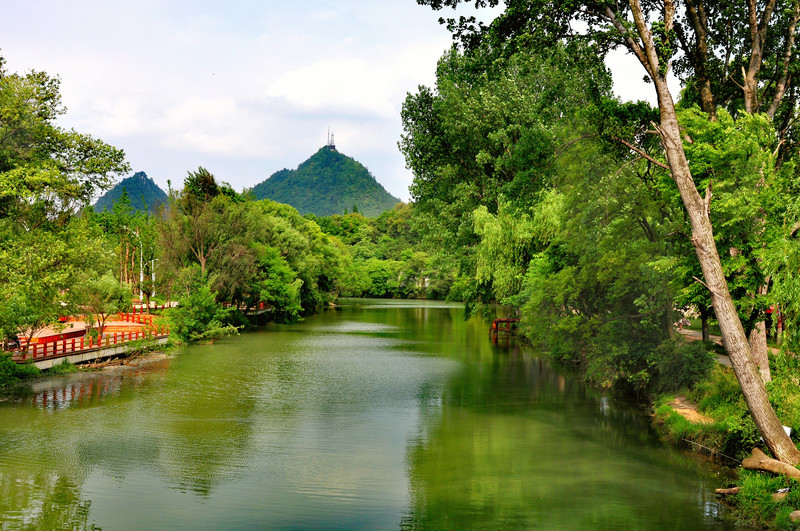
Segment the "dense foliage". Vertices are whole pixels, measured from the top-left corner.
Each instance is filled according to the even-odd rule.
[[[353,296],[401,298],[442,298],[446,295],[450,281],[446,277],[447,272],[437,268],[431,261],[428,254],[422,250],[417,222],[413,218],[411,206],[400,202],[391,210],[385,212],[376,218],[367,218],[357,213],[325,217],[307,216],[318,224],[324,232],[336,237],[346,246],[351,257],[353,268],[349,282],[342,294]]]
[[[362,164],[330,147],[323,147],[294,170],[282,169],[250,190],[256,199],[267,199],[291,205],[302,214],[310,213],[319,216],[326,216],[346,213],[350,211],[361,213],[366,216],[374,217],[393,207],[399,200],[390,195]]]
[[[107,270],[111,257],[101,230],[78,213],[93,196],[110,185],[115,174],[127,171],[123,152],[87,135],[58,127],[55,122],[64,111],[61,105],[58,79],[37,71],[21,75],[6,72],[0,57],[0,336],[4,339],[21,333],[30,336],[43,327],[55,322],[67,301],[68,290],[80,280],[79,273],[100,273]]]

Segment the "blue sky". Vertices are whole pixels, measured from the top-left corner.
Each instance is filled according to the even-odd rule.
[[[4,0],[0,12],[0,50],[10,71],[43,70],[60,77],[64,104],[69,109],[61,123],[124,149],[133,171],[144,171],[165,189],[168,178],[178,187],[187,173],[201,165],[238,190],[256,185],[281,168],[294,168],[325,144],[328,127],[334,133],[338,150],[363,162],[390,193],[406,201],[412,176],[396,146],[402,132],[400,109],[407,92],[414,92],[419,84],[433,85],[436,61],[451,43],[449,32],[437,22],[439,14],[410,0],[191,1],[187,0]],[[631,64],[615,73],[615,82],[626,99],[650,99],[652,90],[641,86],[642,70]]]

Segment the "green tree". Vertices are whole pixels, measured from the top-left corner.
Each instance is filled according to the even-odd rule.
[[[108,187],[114,175],[127,171],[123,152],[89,136],[57,127],[56,120],[64,111],[61,105],[58,79],[41,72],[31,72],[25,75],[11,74],[5,71],[0,60],[0,304],[1,328],[7,336],[19,331],[29,336],[43,327],[56,322],[68,291],[76,280],[76,271],[84,269],[87,263],[99,268],[107,266],[104,237],[87,219],[75,217],[98,192]]]
[[[128,310],[131,306],[131,293],[129,288],[118,281],[110,270],[101,277],[87,277],[72,287],[70,294],[73,303],[78,310],[88,313],[91,319],[92,327],[96,328],[98,335],[102,336],[108,319],[111,315]]]
[[[501,210],[511,217],[537,215],[532,212],[548,195],[555,184],[553,166],[556,152],[582,127],[580,116],[610,93],[610,80],[602,64],[589,48],[556,46],[548,53],[519,53],[491,60],[492,50],[483,47],[470,56],[453,49],[440,60],[435,89],[420,86],[418,94],[407,96],[402,113],[405,132],[399,144],[415,177],[411,189],[417,223],[431,255],[432,264],[449,264],[450,274],[457,279],[451,297],[468,297],[474,302],[495,300],[492,275],[475,276],[478,266],[476,252],[483,237],[475,231],[490,227],[482,221],[497,217]],[[528,240],[523,251],[504,255],[518,261],[508,266],[524,271],[526,259],[548,242]]]
[[[180,298],[178,306],[167,310],[167,317],[170,323],[170,332],[182,341],[193,341],[212,340],[223,336],[237,333],[237,328],[229,323],[233,308],[224,308],[216,299],[216,294],[210,289],[206,280],[201,274],[194,277],[188,294]]]
[[[655,89],[661,119],[656,128],[672,178],[679,192],[691,225],[691,240],[703,273],[703,280],[711,293],[714,308],[733,367],[752,416],[769,448],[780,460],[793,464],[800,462],[800,452],[785,433],[769,401],[765,388],[752,357],[750,348],[725,276],[709,214],[712,192],[709,187],[703,195],[694,178],[687,158],[674,100],[667,82],[671,62],[681,47],[691,70],[692,78],[703,90],[711,90],[707,83],[714,47],[709,45],[708,28],[730,25],[729,12],[725,9],[698,11],[696,7],[708,8],[705,4],[666,2],[654,9],[635,0],[622,4],[609,5],[601,2],[583,2],[555,5],[551,3],[507,0],[505,11],[488,27],[467,19],[450,23],[467,46],[486,41],[497,44],[511,38],[513,43],[550,42],[575,33],[576,26],[598,43],[625,48],[638,60]],[[763,97],[774,87],[772,100],[776,108],[782,104],[789,76],[780,76],[777,83],[759,84],[760,75],[769,51],[785,50],[783,61],[777,53],[772,54],[777,73],[788,72],[794,46],[794,32],[798,11],[789,7],[777,9],[775,1],[761,5],[749,0],[744,7],[748,14],[747,23],[735,26],[726,36],[743,59],[749,59],[741,84],[746,112],[757,111],[756,101],[770,101]],[[769,32],[772,15],[790,21],[780,26],[788,29],[786,33]],[[460,4],[460,0],[419,0],[436,9]],[[703,97],[704,109],[714,120],[713,101]],[[720,46],[722,55],[732,47]],[[477,0],[476,6],[488,5],[482,0]],[[687,17],[688,24],[681,25],[682,17]],[[492,0],[487,4],[495,6],[500,2]],[[785,35],[783,47],[779,41]]]

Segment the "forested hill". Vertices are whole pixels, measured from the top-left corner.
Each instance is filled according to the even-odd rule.
[[[322,148],[294,170],[283,169],[275,173],[267,179],[253,188],[251,193],[258,199],[269,199],[294,206],[301,214],[314,214],[318,216],[326,216],[353,211],[354,207],[361,214],[370,217],[378,217],[382,212],[392,209],[400,200],[389,194],[364,166],[354,159],[326,146]]]
[[[95,212],[101,212],[106,209],[110,211],[113,207],[113,204],[123,196],[123,192],[127,193],[129,199],[133,209],[138,210],[154,212],[158,206],[167,202],[167,195],[153,180],[149,178],[145,172],[137,172],[132,176],[124,179],[110,190],[98,199],[94,206]]]

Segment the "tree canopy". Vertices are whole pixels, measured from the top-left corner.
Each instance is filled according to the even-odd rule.
[[[756,266],[765,261],[749,251],[770,246],[749,238],[749,248],[729,247],[719,236],[732,235],[724,221],[716,221],[718,199],[713,201],[714,178],[704,180],[689,157],[697,161],[701,155],[690,151],[696,140],[682,131],[679,113],[666,79],[673,67],[688,88],[681,106],[699,105],[707,122],[717,122],[722,108],[734,116],[764,110],[768,119],[788,115],[788,119],[774,121],[774,143],[746,141],[736,146],[706,141],[699,144],[739,152],[751,145],[764,155],[775,146],[775,168],[790,154],[795,108],[790,71],[794,61],[794,32],[800,12],[797,2],[748,1],[739,6],[719,6],[714,3],[672,1],[656,3],[633,0],[627,3],[587,2],[555,3],[546,1],[506,0],[504,11],[486,26],[474,18],[444,19],[465,51],[485,56],[484,65],[522,49],[544,51],[562,42],[591,42],[601,57],[606,50],[621,46],[638,60],[646,77],[653,84],[658,104],[658,120],[652,120],[650,130],[660,143],[661,152],[654,156],[636,138],[613,136],[634,157],[640,157],[668,171],[678,193],[688,221],[690,240],[702,272],[698,279],[708,291],[730,358],[752,415],[769,447],[779,458],[793,464],[800,462],[800,453],[784,432],[771,406],[762,379],[769,376],[762,368],[768,362],[757,354],[766,348],[752,350],[739,312],[743,305],[735,303],[730,282],[736,273],[747,274],[749,282],[762,285],[750,295],[756,297],[768,290],[767,278]],[[417,0],[436,9],[458,6],[461,0]],[[720,258],[727,254],[749,260],[750,268],[726,259]],[[751,203],[740,193],[728,197],[740,207]],[[499,0],[475,0],[475,7],[499,6]],[[753,345],[765,346],[764,338],[751,334]],[[741,121],[742,126],[758,129],[756,122]],[[754,158],[765,172],[764,156]],[[764,217],[758,216],[753,223],[768,223]],[[765,179],[755,187],[769,188]],[[740,208],[730,208],[729,215]]]

